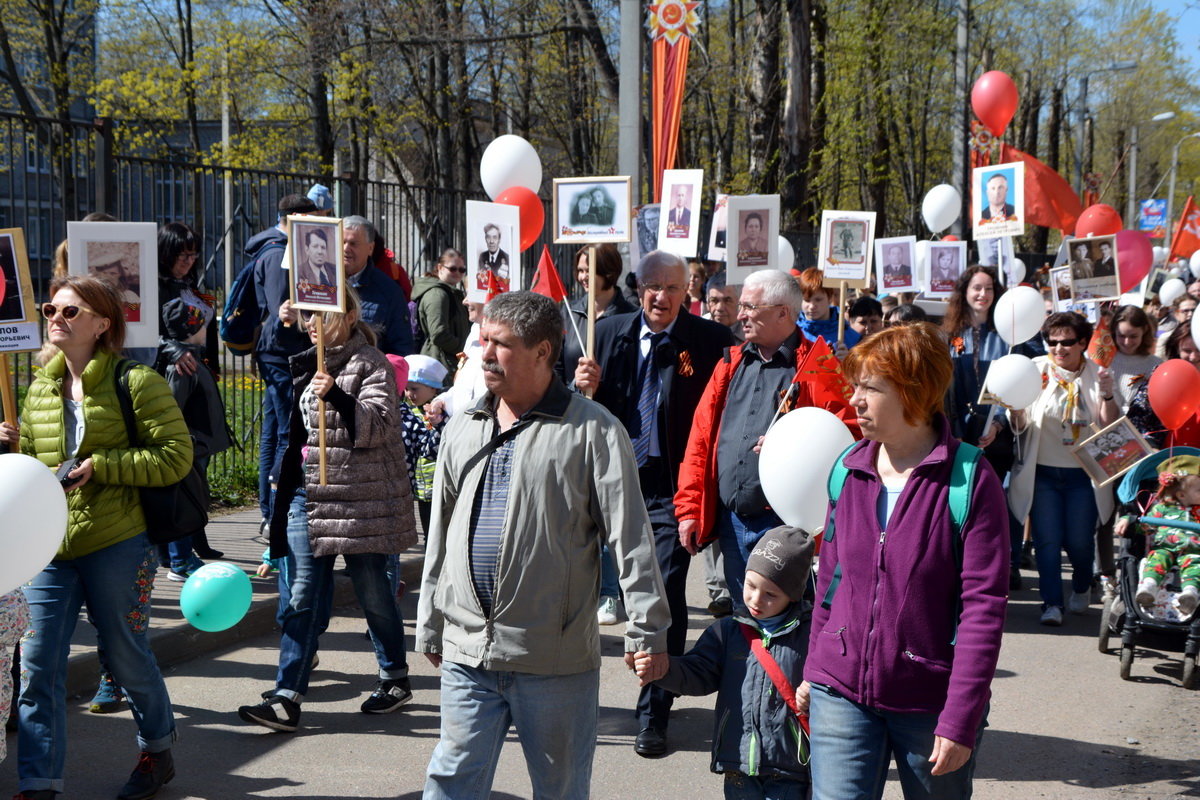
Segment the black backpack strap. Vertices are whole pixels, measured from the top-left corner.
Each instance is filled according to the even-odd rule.
[[[516,436],[520,431],[528,427],[532,423],[531,419],[517,421],[508,429],[495,436],[466,461],[459,475],[458,485],[461,486],[469,472],[482,460],[489,456],[509,440]]]
[[[125,424],[129,447],[137,446],[137,429],[131,393],[128,380],[129,372],[138,365],[133,359],[121,358],[117,364],[114,376],[117,397]]]

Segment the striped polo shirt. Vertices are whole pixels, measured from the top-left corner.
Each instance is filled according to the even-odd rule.
[[[481,487],[476,496],[471,518],[470,561],[472,581],[485,615],[490,617],[494,601],[496,574],[503,527],[507,509],[515,441],[515,437],[508,439],[489,456]]]

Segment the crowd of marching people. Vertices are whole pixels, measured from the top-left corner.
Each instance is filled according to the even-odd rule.
[[[363,682],[362,713],[393,713],[412,699],[408,659],[420,654],[441,670],[441,732],[425,778],[424,798],[487,797],[505,736],[516,728],[537,798],[587,798],[597,731],[601,627],[625,622],[625,661],[642,687],[633,713],[635,754],[653,759],[669,752],[671,709],[676,696],[717,694],[711,765],[727,798],[879,798],[893,761],[906,798],[969,798],[1010,592],[1024,591],[1021,567],[1036,568],[1044,626],[1062,626],[1112,586],[1114,534],[1127,531],[1110,486],[1096,486],[1071,449],[1123,415],[1153,444],[1200,446],[1196,418],[1167,429],[1147,399],[1147,384],[1165,358],[1200,365],[1191,325],[1200,279],[1161,316],[1133,304],[1102,310],[1096,321],[1049,306],[1039,335],[1014,349],[1033,358],[1043,386],[1027,408],[1004,408],[984,391],[989,367],[1013,348],[999,335],[995,308],[1006,288],[993,267],[965,268],[944,306],[861,290],[841,306],[819,270],[760,270],[735,287],[725,275],[659,250],[643,256],[628,294],[616,246],[579,251],[569,269],[589,294],[567,305],[535,291],[504,292],[482,304],[466,300],[464,255],[449,247],[413,285],[364,216],[342,217],[345,312],[297,310],[287,276],[288,216],[331,214],[334,202],[321,186],[279,200],[279,223],[248,241],[242,307],[257,326],[252,362],[264,385],[259,496],[266,553],[258,574],[278,577],[279,663],[274,685],[236,710],[247,724],[295,732],[332,611],[334,563],[342,557],[366,620],[377,663]],[[62,471],[70,518],[56,558],[27,585],[0,598],[0,670],[5,676],[18,639],[22,679],[15,701],[20,800],[51,800],[65,791],[67,656],[81,607],[98,634],[102,668],[92,712],[130,708],[137,728],[138,762],[118,798],[149,799],[173,778],[176,729],[169,696],[146,636],[155,575],[183,582],[219,553],[202,536],[151,537],[138,492],[175,483],[232,444],[217,384],[220,310],[204,289],[196,233],[172,222],[159,235],[161,346],[151,354],[127,353],[120,286],[102,277],[68,275],[61,263],[42,306],[48,340],[18,424],[0,424],[0,445]],[[789,526],[768,500],[759,471],[764,438],[779,416],[798,408],[823,408],[855,442],[833,461],[822,530]],[[1171,461],[1161,512],[1191,519],[1200,493],[1200,460]],[[1179,610],[1192,613],[1200,586],[1200,540],[1163,537],[1158,566],[1179,561],[1185,575]],[[397,556],[425,537],[414,640],[406,639]],[[715,621],[689,650],[686,579],[698,555]],[[1116,352],[1104,366],[1089,356],[1089,343],[1105,334]],[[587,342],[588,297],[594,298],[595,342]],[[1152,597],[1162,573],[1148,570],[1141,587]],[[9,710],[9,683],[0,680],[0,714]]]

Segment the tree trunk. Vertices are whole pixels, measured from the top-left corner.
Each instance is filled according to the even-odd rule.
[[[779,139],[781,94],[779,55],[781,35],[781,6],[778,0],[755,0],[753,43],[750,52],[749,106],[750,110],[749,165],[751,190],[763,193],[775,193],[778,185],[777,167],[779,156]]]
[[[809,192],[807,156],[812,150],[812,84],[809,78],[813,70],[812,26],[811,0],[787,0],[788,38],[787,86],[783,115],[784,140],[781,148],[783,152],[781,202],[781,229],[810,228],[805,209]]]

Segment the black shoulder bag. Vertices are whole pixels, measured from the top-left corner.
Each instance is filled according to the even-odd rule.
[[[163,544],[178,540],[204,529],[208,522],[207,497],[204,480],[193,463],[187,475],[179,482],[161,487],[139,487],[140,498],[145,518],[147,534],[152,543]],[[128,379],[129,372],[137,363],[128,359],[121,359],[116,368],[116,388],[130,446],[138,446],[136,422]]]

